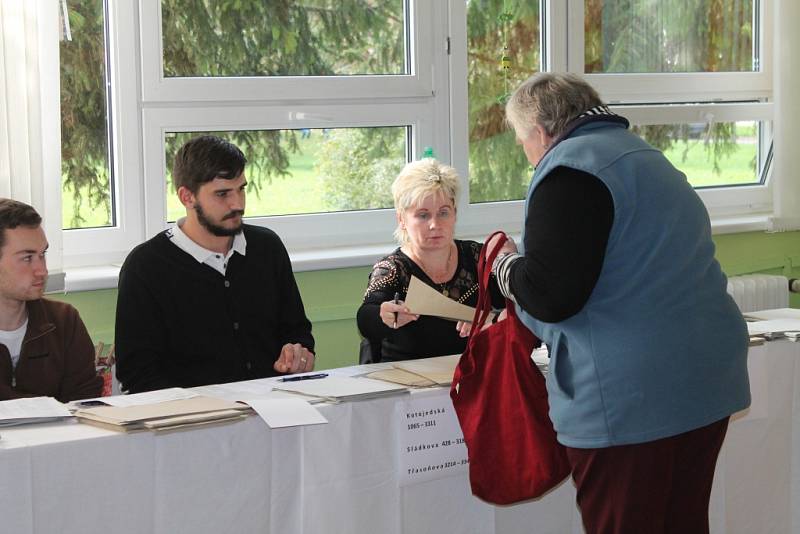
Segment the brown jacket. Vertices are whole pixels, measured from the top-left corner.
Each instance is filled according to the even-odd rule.
[[[38,396],[52,396],[62,402],[100,396],[103,382],[96,372],[94,347],[86,329],[76,309],[69,304],[43,299],[27,302],[28,324],[16,370],[12,371],[11,360],[7,346],[0,344],[0,400]],[[12,377],[15,373],[17,383],[12,387]]]

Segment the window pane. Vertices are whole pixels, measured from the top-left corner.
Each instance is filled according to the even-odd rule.
[[[759,70],[754,48],[756,41],[753,24],[755,0],[585,0],[585,73],[675,73],[698,72],[743,72]]]
[[[108,102],[106,91],[106,60],[103,0],[71,0],[68,4],[69,21],[71,40],[63,40],[60,45],[61,124],[62,154],[62,225],[64,229],[96,227],[113,225],[113,186],[109,153]]]
[[[530,179],[531,168],[522,151],[515,143],[515,137],[504,122],[504,104],[515,87],[540,68],[539,26],[539,2],[516,2],[467,0],[468,47],[469,139],[469,167],[470,203],[524,198]]]
[[[183,132],[166,134],[167,190],[168,221],[173,221],[185,215],[185,209],[180,203],[172,185],[171,167],[175,152],[189,139],[207,133],[225,138],[237,145],[244,153],[248,160],[245,172],[248,182],[246,215],[251,217],[388,208],[393,207],[390,185],[408,160],[408,127],[376,127],[372,128],[350,128],[216,132]]]
[[[672,164],[686,174],[688,181],[695,187],[710,187],[760,183],[760,169],[757,169],[760,125],[756,122],[726,122],[710,125],[699,123],[695,124],[634,126],[632,129],[654,146],[662,150]]]
[[[164,76],[169,77],[285,76],[312,76],[386,74],[408,74],[405,1],[401,0],[280,0],[269,2],[246,0],[232,7],[230,0],[161,0]]]

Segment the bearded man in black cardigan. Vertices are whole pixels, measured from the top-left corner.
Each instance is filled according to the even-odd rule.
[[[176,154],[173,167],[173,185],[187,213],[175,225],[138,246],[128,255],[120,272],[115,332],[117,375],[123,388],[131,393],[174,387],[186,387],[238,381],[313,370],[315,362],[314,342],[286,249],[278,236],[270,229],[243,224],[246,197],[245,157],[235,145],[215,136],[201,136],[188,141]]]

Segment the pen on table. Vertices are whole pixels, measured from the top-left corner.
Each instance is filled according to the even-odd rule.
[[[88,399],[84,400],[75,400],[67,403],[67,407],[70,412],[73,413],[78,410],[86,409],[96,407],[104,406],[108,406],[107,404],[101,401],[94,399]]]
[[[397,327],[398,312],[396,311],[395,310],[394,315],[393,329],[396,329]],[[394,303],[395,305],[399,304],[399,294],[397,291],[394,296]]]
[[[326,373],[318,373],[318,374],[294,376],[286,377],[280,379],[281,382],[287,382],[307,380],[315,379],[319,379],[327,377],[329,375]]]

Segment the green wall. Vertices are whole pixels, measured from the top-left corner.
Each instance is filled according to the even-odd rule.
[[[365,289],[369,271],[366,267],[296,273],[296,277],[309,318],[313,324],[313,332],[317,342],[318,370],[357,364],[359,339],[354,318]],[[717,247],[717,257],[728,276],[759,272],[800,278],[800,232],[774,233],[754,232],[750,233],[718,235],[713,237]],[[110,289],[49,296],[72,303],[80,312],[94,341],[112,342],[117,289]],[[792,294],[791,307],[800,308],[800,295]]]
[[[370,268],[366,267],[295,273],[308,317],[313,322],[313,333],[316,339],[317,369],[325,369],[358,364],[359,338],[354,318],[364,292]],[[78,309],[94,341],[113,342],[117,289],[106,289],[65,294],[48,295],[48,297],[69,302]]]

